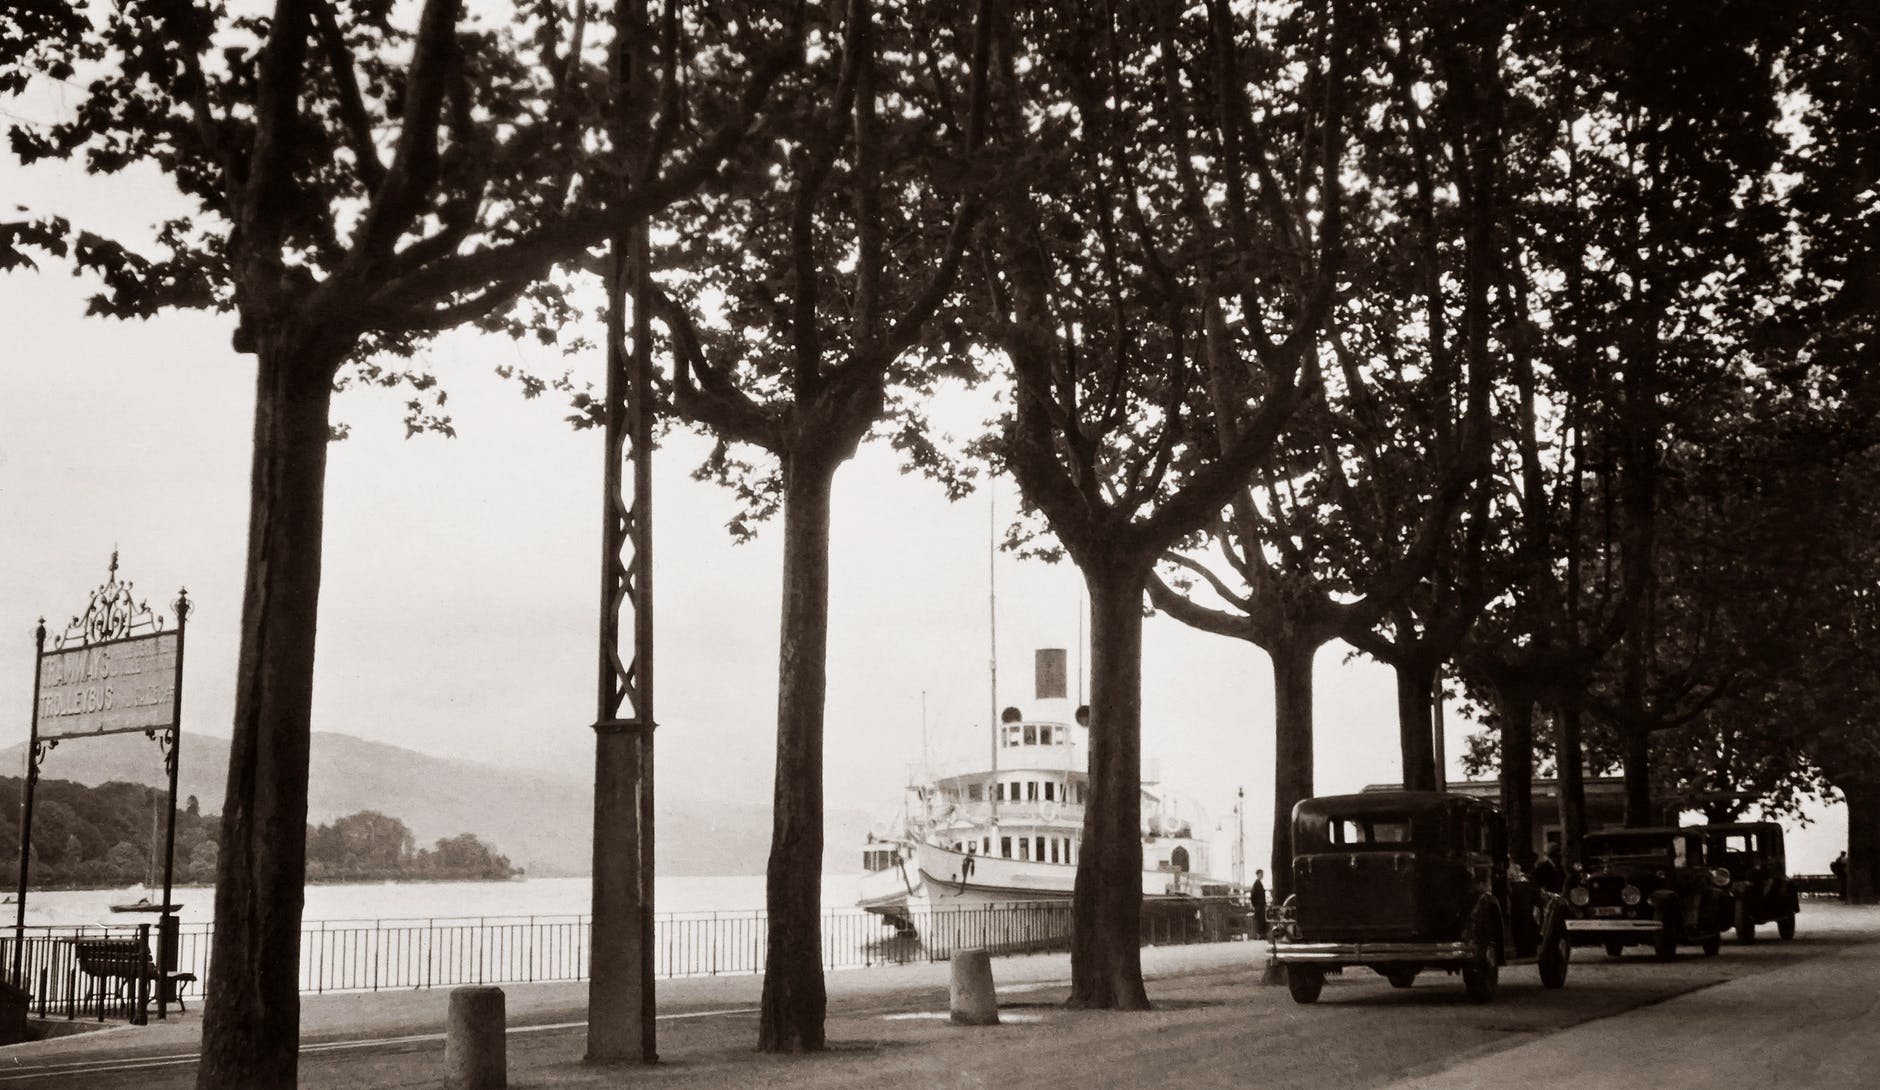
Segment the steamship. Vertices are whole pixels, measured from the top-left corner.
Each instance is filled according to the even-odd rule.
[[[1088,709],[1062,699],[1062,650],[1039,651],[1039,692],[1049,693],[1031,715],[1007,706],[993,728],[990,767],[924,779],[907,787],[903,806],[890,820],[876,825],[863,848],[863,873],[858,904],[904,931],[920,932],[935,910],[1058,902],[1067,906],[1073,893],[1088,797]],[[1200,810],[1152,780],[1141,783],[1143,862],[1141,882],[1145,906],[1240,895],[1237,885],[1210,875],[1208,825]]]

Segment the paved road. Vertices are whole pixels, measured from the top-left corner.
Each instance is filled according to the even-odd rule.
[[[1298,1007],[1281,988],[1260,987],[1247,944],[1145,952],[1156,1011],[1130,1014],[1065,1010],[1067,965],[1061,955],[995,961],[1004,1024],[987,1030],[953,1027],[944,1018],[946,967],[926,966],[833,975],[829,1053],[812,1057],[769,1057],[754,1053],[756,979],[741,977],[662,994],[661,1066],[608,1070],[583,1066],[578,988],[511,989],[511,1086],[812,1087],[1154,1087],[1177,1079],[1186,1087],[1280,1086],[1318,1088],[1497,1086],[1575,1076],[1579,1086],[1637,1084],[1640,1063],[1661,1064],[1644,1085],[1684,1084],[1705,1063],[1710,1085],[1759,1085],[1747,1072],[1782,1071],[1784,1088],[1861,1085],[1880,1044],[1868,1044],[1880,979],[1880,914],[1867,914],[1788,942],[1726,947],[1718,958],[1687,954],[1668,966],[1634,954],[1618,961],[1582,949],[1564,990],[1544,991],[1530,966],[1504,970],[1500,998],[1488,1007],[1467,1004],[1458,979],[1434,973],[1403,991],[1362,970],[1329,981],[1319,1005]],[[333,997],[309,1003],[300,1085],[310,1088],[436,1087],[442,1073],[441,995],[401,997],[373,1017],[373,1041],[354,1040],[344,1023],[349,1001]],[[117,1033],[78,1048],[37,1045],[11,1065],[0,1055],[0,1090],[16,1085],[152,1089],[193,1084],[193,1042],[183,1025]]]

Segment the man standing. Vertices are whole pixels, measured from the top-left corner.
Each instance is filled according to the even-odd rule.
[[[1835,879],[1839,899],[1844,902],[1848,900],[1849,884],[1847,853],[1843,850],[1838,857],[1830,863],[1830,869]]]
[[[1253,911],[1256,937],[1264,939],[1267,935],[1266,894],[1263,879],[1263,870],[1256,870],[1253,882],[1250,889],[1250,901]]]

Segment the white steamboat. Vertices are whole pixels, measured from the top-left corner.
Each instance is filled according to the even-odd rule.
[[[994,730],[991,768],[933,777],[908,786],[905,805],[893,820],[877,827],[865,847],[859,905],[934,944],[935,919],[993,905],[1021,908],[1033,915],[1061,908],[1059,935],[1068,934],[1068,906],[1073,893],[1088,798],[1088,711],[1080,707],[1072,718],[1026,718],[1018,708],[1006,708]],[[1200,812],[1151,780],[1141,784],[1143,860],[1141,879],[1145,908],[1192,906],[1200,899],[1239,896],[1238,886],[1209,875],[1208,826]]]

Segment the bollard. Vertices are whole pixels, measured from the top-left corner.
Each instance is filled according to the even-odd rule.
[[[951,958],[951,1021],[956,1024],[973,1025],[993,1025],[999,1022],[997,1004],[988,951],[982,948],[956,951]]]
[[[464,986],[452,989],[449,1000],[445,1057],[447,1090],[503,1090],[506,1086],[505,999],[502,989],[492,986]]]

